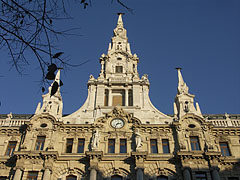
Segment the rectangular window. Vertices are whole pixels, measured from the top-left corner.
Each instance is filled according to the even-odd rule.
[[[162,139],[162,145],[163,153],[170,153],[169,146],[169,140],[167,139]]]
[[[116,66],[116,73],[123,73],[123,67],[121,66]]]
[[[225,142],[221,142],[219,143],[222,155],[223,156],[231,156],[230,151],[228,145],[229,144]]]
[[[35,150],[43,150],[44,148],[45,140],[45,136],[37,136],[36,145],[35,146]]]
[[[207,180],[207,177],[205,172],[195,172],[195,174],[196,180]]]
[[[132,90],[129,90],[128,93],[128,106],[133,106],[133,94]]]
[[[84,153],[85,139],[78,139],[78,151],[76,152],[80,153]]]
[[[112,106],[124,106],[125,104],[125,91],[120,89],[121,90],[112,90]]]
[[[66,148],[66,153],[72,153],[73,142],[73,138],[69,138],[67,139]]]
[[[28,172],[27,180],[37,180],[38,174],[38,172],[31,171],[33,172]]]
[[[190,140],[191,148],[193,151],[196,150],[200,150],[200,146],[198,137],[197,136],[194,136],[190,137]]]
[[[158,153],[157,142],[157,140],[155,139],[151,139],[150,142],[151,149],[151,153]]]
[[[108,153],[115,153],[115,139],[109,139],[108,142]]]
[[[9,141],[9,142],[6,153],[7,156],[12,156],[14,151],[15,151],[16,146],[17,142],[15,141]]]
[[[120,153],[127,153],[127,140],[125,139],[120,139]]]
[[[106,88],[104,98],[104,106],[108,106],[109,94],[109,92]]]
[[[3,176],[0,176],[0,180],[7,180],[7,177]]]

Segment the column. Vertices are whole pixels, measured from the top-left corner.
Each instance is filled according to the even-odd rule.
[[[97,172],[95,168],[91,168],[90,173],[90,180],[97,180]]]
[[[15,172],[14,179],[12,180],[20,180],[22,175],[22,172],[20,168],[17,168]]]
[[[184,180],[191,180],[191,176],[189,168],[185,168],[183,172],[184,178]]]
[[[128,89],[125,89],[125,106],[128,106]]]
[[[50,171],[47,167],[47,169],[45,169],[43,177],[43,180],[50,180]]]
[[[142,168],[138,168],[137,171],[137,180],[143,180],[143,169]]]
[[[109,94],[108,99],[109,97],[108,102],[108,106],[112,106],[112,89],[109,89]]]
[[[213,180],[220,180],[220,177],[218,172],[218,168],[214,168],[211,173],[212,173]]]

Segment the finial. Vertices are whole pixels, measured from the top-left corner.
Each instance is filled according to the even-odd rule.
[[[178,67],[176,68],[178,72],[178,91],[181,95],[181,93],[187,94],[188,92],[188,87],[184,81],[182,76],[181,71],[182,68]]]
[[[119,17],[118,16],[118,20],[117,25],[123,25],[122,16],[123,15],[125,14],[123,13],[117,13]]]

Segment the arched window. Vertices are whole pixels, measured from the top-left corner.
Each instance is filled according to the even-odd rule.
[[[77,180],[77,177],[73,175],[70,175],[66,177],[66,180]]]
[[[111,180],[122,180],[123,179],[122,176],[116,175],[115,175],[111,177]]]
[[[158,180],[168,180],[168,177],[166,176],[160,175],[162,176],[158,176],[157,179]]]

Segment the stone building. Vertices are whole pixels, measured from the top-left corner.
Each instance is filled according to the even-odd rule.
[[[219,115],[202,115],[198,103],[194,104],[194,95],[189,93],[189,89],[182,76],[180,69],[178,69],[178,81],[177,94],[173,103],[174,115],[167,115],[161,112],[153,106],[149,98],[149,80],[146,74],[139,78],[138,65],[139,59],[136,54],[132,54],[128,40],[126,30],[123,25],[122,14],[119,14],[117,23],[112,40],[108,48],[107,54],[102,54],[100,58],[101,70],[99,76],[95,79],[91,74],[88,83],[88,97],[82,107],[71,115],[62,116],[63,103],[59,88],[55,95],[50,96],[52,84],[49,88],[49,93],[43,95],[43,104],[39,103],[34,115],[20,115],[14,114],[0,115],[0,180],[6,179],[21,180],[74,180],[87,179],[94,180],[98,179],[111,180],[168,180],[180,179],[189,180],[240,180],[240,115],[223,114]],[[55,81],[59,83],[60,79],[60,72],[58,70]]]

